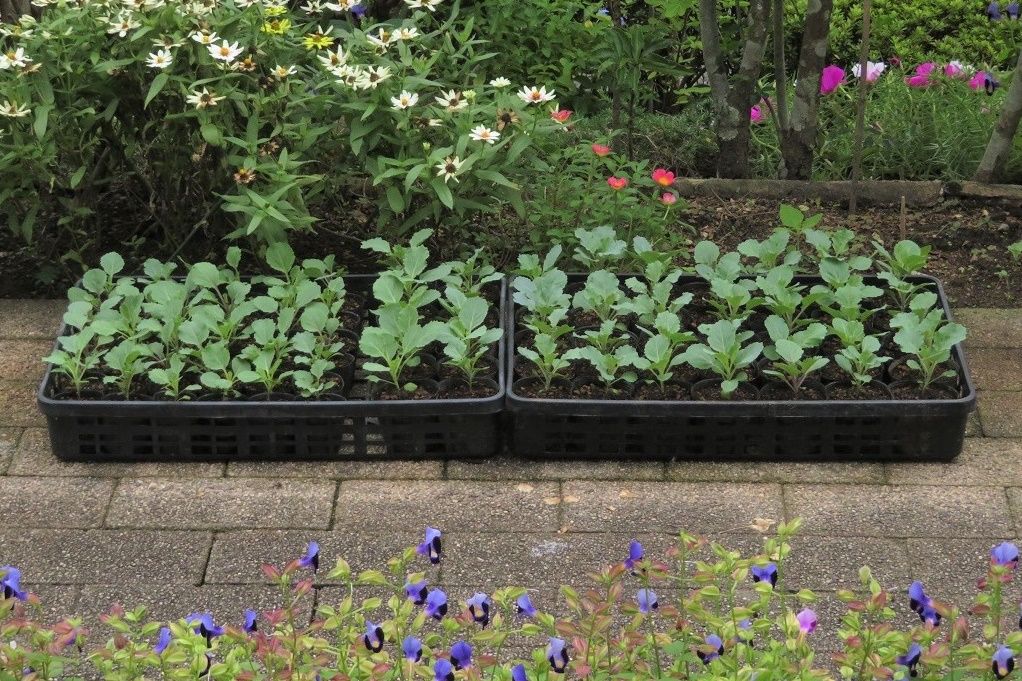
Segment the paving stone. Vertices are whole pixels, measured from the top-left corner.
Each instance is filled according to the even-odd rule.
[[[95,463],[62,461],[54,456],[51,449],[48,430],[43,428],[30,428],[25,430],[20,440],[12,463],[7,472],[12,475],[79,476],[84,475],[110,477],[223,477],[226,464],[221,462],[210,463],[192,462],[151,462],[129,463],[99,462]]]
[[[483,480],[559,480],[574,479],[597,480],[662,480],[664,476],[664,464],[660,462],[568,461],[543,461],[513,458],[499,458],[484,460],[452,460],[447,462],[447,478],[452,479]]]
[[[1006,391],[1022,391],[1022,349],[1016,348],[978,348],[969,350],[967,359],[975,386],[979,390]],[[1022,346],[1022,338],[1018,343]]]
[[[833,463],[765,462],[700,461],[675,461],[668,464],[667,479],[686,482],[712,481],[723,482],[836,482],[882,483],[884,479],[883,465],[879,464],[847,462]]]
[[[840,678],[835,674],[836,666],[832,660],[832,654],[843,650],[843,643],[837,632],[842,625],[842,618],[848,611],[848,607],[832,592],[817,592],[818,601],[809,605],[818,616],[818,627],[809,639],[809,644],[816,653],[815,665],[832,671],[832,678]],[[895,617],[892,621],[893,629],[901,631],[909,631],[920,623],[919,618],[907,607],[907,601],[899,598],[905,591],[906,585],[884,585],[892,587],[888,590],[892,598]]]
[[[335,526],[339,528],[365,528],[415,531],[429,525],[447,532],[474,531],[556,530],[558,526],[558,485],[554,483],[473,482],[453,481],[346,481],[341,483],[336,507]]]
[[[42,378],[45,368],[42,358],[50,353],[52,346],[52,342],[48,340],[0,340],[0,379],[20,381],[38,381]]]
[[[16,530],[0,530],[0,561],[19,566],[27,583],[40,584],[72,584],[95,583],[123,584],[156,582],[197,584],[201,581],[212,537],[208,532],[83,530],[53,529]]]
[[[9,468],[23,431],[18,428],[0,428],[0,475],[3,475]]]
[[[771,484],[657,483],[647,482],[625,483],[595,483],[571,481],[564,484],[564,524],[571,531],[685,531],[718,534],[730,531],[746,530],[756,517],[783,519],[780,486]]]
[[[67,306],[67,300],[0,299],[0,339],[51,339],[55,337],[61,324],[61,318]]]
[[[209,528],[214,529],[252,528],[327,528],[329,524],[336,483],[324,481],[275,480],[247,478],[213,479],[123,479],[113,497],[106,524],[111,527]]]
[[[45,426],[46,422],[38,408],[36,401],[36,391],[39,385],[34,382],[0,380],[0,426],[15,427]]]
[[[956,321],[966,326],[968,331],[968,337],[965,342],[970,352],[974,348],[1022,348],[1022,309],[974,308],[964,308],[954,311]]]
[[[261,571],[261,565],[268,564],[280,567],[297,558],[301,557],[310,541],[317,541],[320,546],[321,568],[317,577],[317,583],[328,583],[325,576],[339,558],[344,558],[355,572],[370,569],[385,570],[388,559],[401,554],[403,550],[422,541],[422,533],[400,532],[343,531],[287,530],[281,531],[264,530],[260,531],[239,531],[218,533],[214,541],[206,572],[205,583],[263,583],[267,580]],[[423,561],[424,570],[429,561]]]
[[[64,478],[32,477],[0,477],[0,527],[21,527],[26,528],[41,527],[74,528],[97,527],[101,524],[114,487],[114,480],[84,477]]]
[[[957,485],[1002,486],[1022,479],[1022,439],[986,438],[966,438],[962,453],[953,463],[921,463],[887,464],[888,481],[893,484],[945,485],[951,480]]]
[[[1022,437],[1022,393],[1001,391],[981,391],[978,395],[978,405],[979,415],[984,434],[988,437]]]
[[[965,437],[981,437],[983,434],[981,421],[980,421],[978,409],[974,409],[969,415],[966,424]]]
[[[791,542],[792,551],[786,560],[786,586],[790,589],[807,588],[814,591],[830,591],[840,589],[855,589],[859,587],[858,571],[863,566],[869,566],[874,576],[884,585],[891,586],[907,584],[911,575],[910,565],[906,553],[906,540],[865,537],[828,537],[796,536]]]
[[[76,617],[79,613],[79,595],[80,587],[76,585],[36,584],[27,582],[23,575],[22,586],[40,599],[43,614],[42,623],[51,624],[66,618]]]
[[[237,461],[229,463],[226,474],[231,477],[315,478],[326,479],[363,479],[394,480],[439,479],[443,477],[443,461],[274,461],[260,462]]]
[[[939,489],[928,486],[790,485],[785,487],[785,503],[790,517],[801,517],[804,521],[804,533],[814,535],[900,537],[958,537],[995,536],[1013,531],[1004,493],[999,489],[945,485]]]

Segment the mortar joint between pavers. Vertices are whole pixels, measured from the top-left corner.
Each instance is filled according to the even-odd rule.
[[[336,518],[338,503],[339,505],[340,491],[344,480],[334,480],[334,492],[332,498],[327,529],[332,531],[336,526]]]
[[[207,534],[207,544],[200,577],[196,586],[202,586],[207,584],[207,577],[213,548],[217,537],[218,531],[213,531],[208,533]]]
[[[122,478],[114,478],[114,483],[111,488],[110,493],[103,510],[102,517],[100,520],[98,527],[103,528],[109,527],[107,523],[112,508],[113,500],[119,488]]]

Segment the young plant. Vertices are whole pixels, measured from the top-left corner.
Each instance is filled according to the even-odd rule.
[[[483,287],[489,283],[500,281],[503,275],[491,265],[481,260],[483,249],[477,249],[471,256],[462,261],[456,261],[448,263],[449,271],[443,280],[446,284],[459,290],[467,296],[481,296]]]
[[[112,370],[114,374],[104,377],[104,382],[115,386],[123,398],[129,399],[134,380],[145,372],[150,364],[144,360],[152,356],[152,351],[150,347],[132,340],[124,340],[108,350],[103,357],[104,365]]]
[[[878,355],[881,345],[880,340],[875,336],[863,336],[855,341],[847,342],[843,338],[844,346],[835,357],[835,362],[842,370],[848,374],[853,385],[860,387],[867,385],[872,381],[872,373],[881,368],[891,358]]]
[[[752,331],[741,331],[739,322],[731,320],[720,320],[712,324],[701,324],[698,331],[706,338],[706,343],[695,344],[688,347],[683,354],[686,361],[695,368],[712,372],[721,378],[720,390],[723,398],[729,399],[741,383],[748,380],[748,373],[744,370],[753,364],[763,351],[763,343],[757,342],[744,345],[754,335]]]
[[[337,382],[327,376],[335,369],[335,363],[323,358],[314,358],[308,364],[308,368],[294,370],[291,374],[292,381],[304,398],[314,398],[329,392],[337,386]]]
[[[865,284],[862,276],[854,272],[848,262],[832,258],[827,258],[820,262],[820,273],[827,285],[818,285],[813,287],[812,292],[820,295],[820,307],[833,317],[865,322],[882,307],[867,307],[866,302],[882,296],[883,290],[875,286]]]
[[[359,343],[360,351],[368,357],[378,361],[365,362],[364,369],[371,373],[369,381],[387,383],[399,391],[414,392],[418,386],[411,382],[402,382],[405,369],[417,367],[421,362],[420,354],[427,346],[441,338],[445,325],[441,322],[434,320],[421,325],[418,310],[412,305],[393,304],[385,306],[378,311],[378,326],[364,328]]]
[[[556,338],[570,331],[570,327],[560,325],[567,315],[572,297],[564,291],[567,284],[567,275],[562,271],[554,269],[546,271],[534,278],[519,276],[512,281],[514,302],[526,309],[526,313],[522,323],[536,333],[545,333]]]
[[[737,251],[722,254],[718,246],[711,241],[702,241],[697,243],[693,251],[695,273],[709,283],[716,279],[732,282],[736,282],[742,273],[741,256]]]
[[[684,348],[695,340],[695,334],[681,330],[680,319],[677,314],[670,312],[662,312],[656,317],[653,330],[643,329],[650,336],[644,345],[641,357],[633,348],[629,347],[633,354],[630,358],[631,363],[637,370],[649,372],[662,391],[674,375],[673,369],[685,361]]]
[[[793,283],[795,270],[788,266],[779,266],[772,269],[764,275],[756,277],[756,284],[763,295],[763,305],[772,313],[782,318],[789,328],[800,328],[810,323],[806,316],[808,310],[825,296],[822,292],[805,292],[806,287]]]
[[[188,393],[198,390],[200,386],[196,384],[182,385],[186,378],[186,366],[183,358],[179,356],[171,356],[164,367],[152,367],[148,370],[147,377],[152,383],[161,387],[163,395],[172,400],[181,400],[186,398]]]
[[[291,340],[288,335],[295,318],[295,310],[290,308],[279,309],[276,318],[265,318],[254,320],[250,326],[252,344],[245,347],[240,355],[248,364],[250,368],[238,373],[238,378],[241,382],[261,385],[265,393],[275,392],[281,381],[291,374],[286,371],[282,372],[281,369],[291,350]]]
[[[610,269],[621,262],[627,252],[627,243],[617,237],[616,231],[610,226],[604,225],[591,229],[580,228],[575,231],[575,235],[579,242],[577,249],[573,255],[573,259],[584,267],[586,271],[592,272],[597,270]]]
[[[604,386],[608,392],[614,392],[618,390],[618,385],[622,383],[633,384],[637,379],[636,373],[627,368],[632,366],[632,360],[636,354],[634,349],[629,346],[620,346],[612,352],[603,352],[592,346],[585,346],[567,351],[564,356],[568,361],[585,360],[595,368]]]
[[[789,387],[793,393],[798,393],[808,378],[828,364],[829,360],[823,357],[807,355],[807,350],[818,348],[826,335],[826,328],[820,323],[812,323],[802,330],[792,333],[787,324],[779,316],[773,315],[766,319],[765,325],[773,344],[764,349],[764,353],[771,362],[770,368],[764,369],[763,373],[779,380]]]
[[[537,333],[534,340],[535,349],[522,346],[518,348],[518,352],[533,364],[537,375],[543,380],[544,390],[549,390],[554,380],[564,377],[564,372],[569,368],[570,363],[559,350],[555,339],[548,334]]]
[[[536,279],[548,272],[555,270],[562,253],[562,247],[558,244],[552,247],[542,261],[537,254],[519,254],[518,259],[518,267],[514,270],[515,276],[531,279]]]
[[[948,369],[937,375],[938,368],[949,360],[954,345],[963,341],[966,336],[966,328],[959,324],[946,321],[942,309],[933,309],[921,317],[915,312],[902,312],[891,319],[891,327],[897,330],[894,339],[900,350],[911,357],[906,364],[917,373],[921,390],[925,391],[937,378],[953,378],[957,375],[955,369]]]
[[[711,297],[707,301],[720,319],[743,321],[758,307],[763,304],[764,299],[758,296],[754,297],[752,293],[756,288],[755,281],[748,279],[741,279],[734,281],[721,278],[714,278],[710,280]]]
[[[760,274],[767,273],[776,267],[784,265],[794,268],[798,264],[802,257],[800,252],[790,244],[791,231],[784,228],[776,228],[767,239],[760,241],[749,239],[740,243],[737,248],[739,253],[754,262],[746,269],[753,273]]]
[[[59,347],[42,360],[52,366],[54,371],[68,379],[76,396],[80,396],[87,380],[87,376],[101,366],[103,354],[99,347],[109,342],[109,338],[97,338],[94,331],[88,327],[76,333],[62,336],[58,340]]]
[[[596,329],[588,329],[582,332],[579,336],[589,345],[604,353],[611,352],[618,347],[629,342],[629,337],[623,333],[621,329],[614,320],[606,320]]]
[[[625,298],[625,293],[621,290],[618,276],[606,270],[598,270],[588,275],[584,288],[575,295],[571,304],[577,309],[593,312],[601,322],[616,321],[620,307]]]
[[[446,263],[433,268],[428,268],[429,249],[423,245],[432,233],[431,229],[424,229],[413,234],[407,246],[392,245],[381,238],[368,239],[361,244],[364,249],[384,254],[387,267],[387,275],[398,282],[406,300],[413,302],[416,298],[414,292],[433,282],[443,280],[448,274],[451,267]]]
[[[873,262],[869,257],[862,255],[855,255],[857,234],[853,231],[848,229],[833,230],[829,231],[824,230],[810,229],[805,232],[804,236],[807,243],[814,247],[816,259],[821,262],[827,259],[835,259],[847,262],[850,268],[859,272],[865,272],[872,268]]]
[[[667,312],[678,314],[692,299],[692,293],[685,293],[677,297],[673,297],[673,290],[682,275],[682,271],[674,266],[668,258],[653,250],[651,245],[643,237],[636,237],[633,242],[633,248],[636,254],[644,263],[643,280],[632,276],[625,281],[625,287],[635,294],[619,304],[619,310],[623,313],[636,315],[638,325],[651,326],[660,313]]]
[[[500,339],[502,331],[498,328],[487,328],[484,323],[489,309],[488,303],[482,297],[468,297],[458,289],[449,287],[445,292],[446,298],[443,304],[451,315],[451,319],[444,327],[440,339],[444,344],[444,351],[448,359],[448,363],[457,368],[464,374],[469,386],[473,387],[475,379],[481,370],[480,362],[490,347]]]
[[[204,387],[227,396],[235,396],[237,391],[236,386],[239,381],[238,375],[251,368],[241,357],[232,357],[226,343],[219,341],[201,347],[199,354],[202,365],[205,369],[200,376],[200,382]]]
[[[902,240],[897,243],[890,252],[878,241],[874,241],[873,245],[879,257],[877,262],[882,270],[877,276],[887,283],[899,309],[907,311],[909,301],[920,291],[928,287],[928,283],[914,284],[906,279],[911,275],[925,270],[931,250],[930,246],[921,247],[911,240]]]

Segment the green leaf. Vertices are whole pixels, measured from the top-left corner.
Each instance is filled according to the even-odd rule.
[[[87,170],[86,166],[84,165],[78,168],[72,175],[69,179],[69,188],[74,189],[78,186],[84,177]]]
[[[150,86],[144,101],[144,108],[147,108],[149,103],[154,99],[169,81],[170,74],[164,71],[157,74]]]
[[[209,144],[213,146],[220,146],[222,142],[222,135],[219,129],[211,123],[202,123],[200,129],[200,133],[203,139]]]
[[[275,270],[284,274],[288,274],[294,265],[295,259],[295,255],[291,247],[285,242],[276,242],[267,247],[266,254],[266,261],[269,266]]]
[[[449,187],[442,180],[434,179],[431,184],[439,199],[443,205],[450,209],[454,209],[454,199]]]
[[[123,270],[125,264],[123,258],[118,254],[113,251],[102,256],[100,260],[101,267],[108,275],[112,276],[117,274]]]
[[[780,209],[780,217],[782,225],[790,229],[798,229],[802,226],[804,219],[803,213],[797,208],[788,204],[781,204]]]
[[[386,189],[386,196],[391,210],[395,213],[400,213],[404,211],[405,205],[404,198],[398,187],[391,185]]]
[[[46,104],[35,107],[35,118],[33,126],[33,131],[37,138],[41,138],[44,136],[47,128],[49,113],[53,108],[53,104]]]

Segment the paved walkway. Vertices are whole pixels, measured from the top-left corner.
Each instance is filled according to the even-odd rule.
[[[658,463],[446,462],[348,463],[64,464],[51,457],[45,424],[35,405],[34,391],[64,304],[58,301],[0,301],[0,564],[16,564],[52,613],[94,616],[115,601],[149,606],[155,617],[176,618],[204,607],[233,622],[245,607],[272,607],[276,592],[263,585],[259,567],[264,562],[282,563],[300,554],[309,539],[319,540],[327,565],[342,554],[357,568],[381,567],[386,558],[418,539],[427,522],[445,530],[447,555],[439,576],[455,597],[466,597],[473,589],[510,583],[537,588],[541,601],[561,583],[584,584],[586,573],[625,555],[629,538],[640,537],[651,552],[666,548],[675,530],[684,528],[747,550],[759,542],[749,525],[756,517],[806,519],[793,556],[792,586],[822,590],[821,626],[833,632],[840,610],[829,592],[854,583],[857,566],[868,562],[885,585],[901,594],[911,579],[924,579],[929,594],[964,605],[995,541],[1022,537],[1022,310],[959,310],[957,317],[971,329],[967,353],[981,394],[963,455],[954,465]],[[317,585],[319,602],[331,601],[331,586]]]

